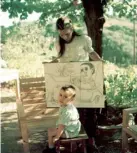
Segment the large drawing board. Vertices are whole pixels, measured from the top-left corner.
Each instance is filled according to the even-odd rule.
[[[76,107],[80,107],[85,108],[83,107],[96,108],[103,108],[104,106],[104,98],[105,100],[103,93],[103,65],[101,61],[92,62],[82,62],[62,63],[44,63],[44,70],[46,86],[46,99],[47,107],[59,107],[58,101],[58,97],[59,93],[61,87],[65,85],[73,85],[76,89],[76,96],[74,104]]]

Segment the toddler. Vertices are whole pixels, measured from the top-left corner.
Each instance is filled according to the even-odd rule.
[[[59,93],[58,101],[60,105],[59,112],[59,116],[58,120],[56,124],[56,128],[49,128],[48,131],[48,148],[44,150],[43,149],[43,153],[47,153],[47,152],[51,153],[55,153],[56,151],[54,145],[57,140],[62,137],[63,138],[70,138],[77,137],[80,131],[81,125],[80,121],[79,120],[79,115],[77,110],[75,106],[73,105],[76,94],[76,92],[75,88],[71,85],[67,85],[62,87]]]

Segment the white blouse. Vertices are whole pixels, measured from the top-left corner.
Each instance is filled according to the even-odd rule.
[[[89,61],[89,53],[94,52],[93,48],[92,47],[92,42],[90,37],[86,35],[82,35],[80,36],[75,36],[71,43],[65,44],[65,52],[61,58],[60,56],[60,61],[61,63],[66,62],[77,62],[82,61],[80,62],[84,61],[83,62]]]

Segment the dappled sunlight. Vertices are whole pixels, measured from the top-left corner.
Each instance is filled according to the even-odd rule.
[[[14,90],[9,89],[5,88],[1,88],[1,105],[0,112],[3,113],[8,113],[9,111],[9,113],[13,112],[17,112],[16,107],[16,98]],[[11,116],[11,121],[13,119]]]
[[[124,26],[126,25],[126,27],[131,28],[133,28],[133,23],[131,22],[128,21],[130,20],[123,18],[125,19],[120,18],[122,19],[116,18],[111,18],[107,19],[107,20],[104,25],[105,28],[115,25],[119,25]]]
[[[108,75],[112,75],[117,73],[118,69],[119,71],[120,69],[116,64],[112,63],[111,63],[107,62],[109,63],[104,64],[104,74],[106,78]]]
[[[132,64],[133,56],[132,58],[131,46],[129,46],[127,50],[123,49],[125,48],[125,44],[119,42],[121,38],[117,38],[111,39],[110,37],[112,36],[104,36],[103,39],[103,59],[111,62],[121,66],[129,66],[127,65]],[[125,41],[124,43],[126,43]],[[127,43],[126,45],[128,45]]]
[[[127,66],[131,64],[133,64],[133,55],[134,47],[133,40],[134,32],[135,32],[133,28],[133,23],[126,19],[115,19],[109,18],[106,22],[104,26],[103,33],[103,56],[104,60],[106,60],[120,66]],[[135,35],[137,36],[137,31]],[[135,46],[136,48],[137,51],[137,46]],[[137,63],[137,58],[136,61]]]
[[[46,141],[48,136],[47,135],[47,130],[43,131],[38,131],[32,134],[31,135],[29,141],[31,144],[43,143],[43,145]]]
[[[105,77],[106,93],[107,97],[108,105],[110,105],[114,107],[120,107],[124,108],[129,107],[133,107],[137,106],[137,80],[136,76],[137,76],[136,66],[130,66],[125,69],[116,69],[116,71],[108,71],[113,73],[112,74],[110,73]],[[114,65],[112,68],[112,70],[114,66],[115,67]]]
[[[0,116],[2,117],[1,122],[1,124],[10,123],[18,122],[17,115],[16,111],[15,113],[9,112],[6,113],[4,113]]]

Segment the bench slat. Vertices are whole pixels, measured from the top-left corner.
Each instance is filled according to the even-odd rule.
[[[35,87],[36,88],[37,87],[44,88],[45,84],[43,83],[28,83],[30,84],[24,83],[26,84],[22,84],[21,90],[22,89],[26,88],[24,89],[28,88],[29,89]]]
[[[39,77],[35,78],[24,78],[20,79],[20,80],[21,83],[26,82],[24,83],[29,82],[34,82],[45,81],[45,78],[43,77]]]

